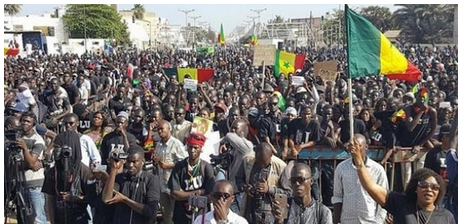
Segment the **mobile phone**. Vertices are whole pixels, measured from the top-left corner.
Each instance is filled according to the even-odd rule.
[[[102,171],[106,171],[107,170],[107,166],[105,165],[97,164],[95,169],[98,170]]]
[[[276,200],[279,204],[280,210],[281,210],[282,218],[286,219],[288,216],[288,196],[285,194],[275,194],[275,202]]]

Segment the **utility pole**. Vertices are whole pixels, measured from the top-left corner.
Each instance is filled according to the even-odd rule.
[[[193,50],[195,46],[196,45],[195,34],[196,24],[196,20],[199,18],[201,18],[201,16],[190,16],[191,20],[192,18],[194,22],[193,27]]]
[[[252,19],[253,25],[253,33],[255,36],[256,32],[255,34],[256,28],[255,29],[256,26],[255,19],[259,17],[256,17],[248,16],[248,18]]]
[[[259,28],[259,32],[261,31],[260,27],[261,29],[260,13],[268,9],[264,8],[262,9],[252,9],[250,10],[256,13],[257,13],[258,22]]]
[[[83,10],[84,12],[84,39],[85,51],[87,54],[87,41],[86,28],[87,28],[86,26],[87,22],[86,24],[87,19],[86,12],[86,8],[85,5]]]
[[[178,10],[181,12],[185,14],[185,37],[188,38],[188,14],[196,10],[194,9],[190,9],[192,10]],[[185,44],[188,45],[188,43]]]

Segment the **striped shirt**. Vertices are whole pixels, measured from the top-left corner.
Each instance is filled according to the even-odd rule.
[[[387,214],[385,210],[371,198],[366,190],[361,185],[356,168],[352,162],[352,159],[347,159],[339,164],[335,169],[334,188],[332,200],[332,204],[342,203],[341,219],[343,223],[358,224],[372,223],[371,224],[383,223]],[[371,175],[373,182],[387,189],[388,191],[388,183],[386,173],[383,167],[379,164],[371,159],[367,158],[365,165],[365,167]]]

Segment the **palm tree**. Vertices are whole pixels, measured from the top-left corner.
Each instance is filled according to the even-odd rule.
[[[9,14],[7,15],[13,16],[19,14],[19,13],[21,10],[22,4],[5,4],[4,7],[4,13]]]
[[[134,4],[134,6],[131,10],[135,11],[134,12],[134,15],[136,19],[142,20],[144,18],[144,14],[146,10],[145,9],[143,4]]]
[[[441,42],[443,37],[451,36],[453,25],[454,5],[450,5],[434,4],[430,5],[426,4],[398,4],[394,6],[401,6],[402,8],[397,9],[393,14],[395,26],[402,30],[401,34],[405,39],[406,41],[414,43],[436,43]]]

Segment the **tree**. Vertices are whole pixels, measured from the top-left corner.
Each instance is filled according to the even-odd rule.
[[[22,6],[22,4],[5,4],[4,7],[4,13],[9,15],[12,16],[19,14],[21,10]]]
[[[105,4],[68,4],[66,12],[63,16],[63,20],[65,27],[70,32],[70,38],[92,38],[115,39],[117,43],[123,45],[130,44],[129,34],[127,24],[123,24],[121,17],[115,9]]]
[[[401,8],[397,9],[393,14],[393,18],[394,24],[402,30],[401,35],[405,41],[413,43],[438,43],[442,42],[444,37],[450,37],[453,30],[454,9],[455,5],[450,5],[434,4],[430,5],[424,4],[414,4],[410,5],[404,4],[398,4],[394,6],[400,6]]]
[[[393,28],[392,13],[391,13],[389,8],[387,7],[373,6],[368,6],[370,7],[362,8],[359,14],[366,18],[367,19],[377,28],[383,33]]]
[[[134,6],[131,10],[135,11],[134,12],[134,15],[136,19],[143,20],[144,18],[144,14],[146,11],[144,7],[144,5],[140,4],[134,4]]]

